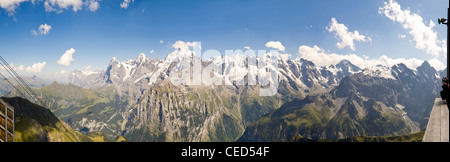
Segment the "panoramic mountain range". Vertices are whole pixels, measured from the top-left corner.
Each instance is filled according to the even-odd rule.
[[[402,63],[391,67],[379,66],[363,69],[356,66],[347,60],[342,60],[338,64],[329,66],[317,66],[312,62],[301,58],[291,59],[277,55],[276,57],[278,69],[278,92],[272,96],[259,96],[261,85],[251,85],[249,80],[258,80],[256,75],[272,67],[267,66],[259,67],[252,63],[262,61],[260,57],[255,57],[240,55],[217,57],[207,60],[202,60],[200,65],[202,69],[212,65],[220,69],[212,72],[210,76],[218,76],[226,78],[221,85],[174,85],[169,78],[171,72],[186,69],[188,73],[195,71],[193,61],[200,58],[188,48],[178,48],[163,59],[150,59],[143,54],[134,59],[121,62],[114,57],[105,69],[96,71],[82,70],[73,71],[69,76],[70,84],[64,85],[56,82],[39,88],[33,88],[40,97],[47,108],[73,129],[83,133],[100,132],[110,139],[122,136],[131,141],[285,141],[298,137],[316,139],[341,139],[356,136],[385,136],[404,135],[417,132],[425,127],[434,101],[440,90],[440,74],[426,60],[419,68],[411,69]],[[225,75],[234,72],[242,72],[244,84],[240,84],[238,79]],[[17,96],[13,90],[8,96]],[[198,79],[190,75],[191,80]]]

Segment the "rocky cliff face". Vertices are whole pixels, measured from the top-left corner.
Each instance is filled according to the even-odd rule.
[[[231,93],[223,87],[212,88],[196,87],[175,87],[169,83],[164,82],[158,86],[154,87],[147,91],[139,98],[137,104],[134,108],[129,110],[130,113],[125,117],[129,119],[124,125],[124,137],[138,141],[235,141],[242,133],[245,126],[241,123],[242,117],[239,111],[239,107],[237,95]]]
[[[429,116],[434,100],[438,96],[441,89],[440,77],[438,72],[433,68],[432,68],[428,62],[425,62],[415,70],[408,68],[403,64],[394,65],[392,68],[378,67],[377,70],[371,69],[367,69],[363,72],[343,79],[338,87],[333,91],[337,96],[342,97],[348,96],[352,94],[356,94],[382,102],[388,106],[393,107],[401,107],[408,115],[412,120],[418,122],[421,128],[422,127],[426,126],[427,121],[425,117]]]
[[[424,62],[423,65],[414,70],[408,68],[401,63],[390,68],[379,66],[362,70],[361,72],[343,78],[337,87],[326,94],[309,96],[301,100],[296,100],[286,103],[279,109],[271,113],[252,124],[246,130],[240,141],[286,141],[293,137],[297,137],[319,139],[342,139],[354,136],[381,136],[402,135],[416,132],[426,126],[428,116],[438,92],[440,89],[439,75],[437,71],[430,66],[428,62]]]

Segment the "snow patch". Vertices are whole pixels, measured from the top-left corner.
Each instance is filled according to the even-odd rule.
[[[130,76],[134,74],[136,65],[130,65],[128,61],[124,63],[122,63],[120,64],[124,67],[125,71],[125,78],[124,76],[123,81],[127,80]]]
[[[85,70],[81,71],[82,75],[85,76],[89,76],[94,74],[98,74],[102,72],[98,71],[94,71]]]
[[[390,68],[383,66],[375,66],[373,67],[364,69],[363,72],[364,75],[368,75],[374,77],[378,77],[383,78],[396,80],[397,79],[393,76]]]

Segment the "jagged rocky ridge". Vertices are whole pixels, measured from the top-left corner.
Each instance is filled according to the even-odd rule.
[[[391,68],[379,66],[362,70],[361,72],[343,78],[337,87],[333,88],[330,92],[320,95],[311,95],[305,98],[292,101],[285,104],[279,109],[263,117],[248,127],[239,141],[286,141],[293,137],[299,137],[317,139],[342,139],[357,136],[382,136],[403,135],[418,131],[426,126],[428,117],[437,94],[440,89],[439,74],[428,62],[424,62],[421,66],[414,70],[408,68],[403,64],[395,65]]]
[[[207,86],[203,85],[192,86],[180,85],[174,85],[170,82],[169,74],[174,68],[187,69],[197,57],[189,48],[179,47],[167,56],[164,60],[147,58],[144,54],[140,54],[136,59],[121,62],[114,57],[105,71],[91,71],[85,70],[75,71],[69,75],[69,79],[73,85],[65,85],[73,88],[50,88],[63,85],[52,85],[37,90],[55,114],[76,129],[86,132],[100,131],[112,139],[119,135],[124,135],[129,141],[235,141],[247,130],[241,139],[245,138],[252,127],[247,127],[269,113],[276,113],[278,108],[283,109],[283,104],[289,104],[303,99],[308,95],[328,93],[326,99],[338,106],[344,103],[351,107],[357,107],[362,109],[356,109],[359,115],[354,122],[359,123],[359,118],[367,116],[367,104],[382,108],[376,112],[388,113],[395,112],[403,118],[400,125],[409,127],[379,133],[379,135],[403,134],[416,131],[426,123],[423,117],[429,112],[428,104],[430,99],[436,97],[439,84],[439,74],[427,63],[416,69],[410,69],[401,64],[390,67],[375,67],[367,69],[361,69],[346,59],[337,64],[326,67],[318,67],[313,62],[303,59],[289,59],[285,57],[278,57],[279,83],[277,94],[269,97],[262,97],[258,95],[259,87],[246,84],[242,85],[232,80],[230,85]],[[227,72],[234,71],[244,72],[246,82],[253,77],[251,70],[253,65],[248,63],[252,57],[248,58],[241,55],[214,58],[200,63],[202,68],[221,61],[226,62],[221,71]],[[328,134],[322,130],[312,135],[304,135],[305,137],[330,138],[341,138],[353,135],[362,135],[361,131],[349,126],[345,135],[340,132]],[[69,98],[60,97],[61,94],[42,93],[48,87],[52,92],[73,89],[77,94],[81,90],[84,92]],[[286,135],[304,134],[301,128]],[[331,112],[336,113],[345,110],[341,107],[336,107]],[[177,65],[185,60],[189,63]],[[356,104],[352,104],[354,100],[361,100]],[[221,76],[217,71],[212,75]],[[423,93],[413,93],[420,89]],[[333,129],[324,126],[320,129]],[[257,131],[253,134],[266,134]],[[83,97],[87,93],[92,97]],[[304,109],[298,106],[294,109]],[[392,109],[396,111],[386,111]]]

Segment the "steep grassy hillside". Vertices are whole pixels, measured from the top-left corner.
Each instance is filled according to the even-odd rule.
[[[15,97],[17,98],[1,98],[15,108],[15,142],[87,142],[91,140],[80,133],[71,129],[69,125],[58,119],[52,112],[45,108],[30,102],[24,99]]]
[[[52,112],[45,108],[36,104],[32,103],[25,99],[17,97],[11,98],[2,97],[3,100],[7,102],[14,107],[15,113],[14,112],[15,120],[15,142],[112,142],[106,136],[99,132],[94,132],[83,134],[79,132],[74,130],[67,124],[56,117]],[[122,137],[122,138],[115,140],[121,142],[126,141],[126,139]]]

